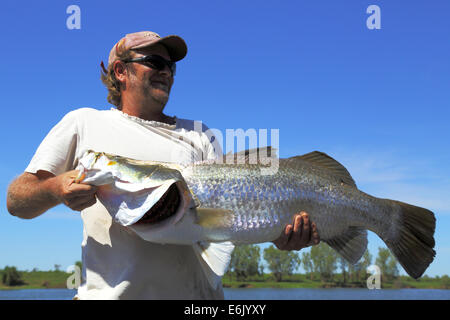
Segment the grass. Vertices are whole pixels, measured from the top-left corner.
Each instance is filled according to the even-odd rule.
[[[300,274],[296,274],[284,277],[281,282],[276,282],[273,276],[269,274],[251,277],[244,281],[239,281],[228,273],[223,279],[223,286],[227,288],[367,288],[366,280],[356,281],[349,281],[348,278],[345,284],[340,274],[333,277],[333,281],[321,281],[318,277],[311,279],[309,275]],[[447,276],[436,278],[425,277],[416,280],[408,276],[401,276],[391,280],[381,280],[381,289],[401,289],[405,288],[428,289],[450,289],[450,282]]]
[[[66,283],[67,279],[71,274],[61,271],[20,271],[21,277],[25,284],[16,286],[6,286],[0,282],[0,289],[33,289],[56,288],[66,288]]]
[[[223,277],[223,286],[226,288],[340,288],[344,287],[361,288],[366,288],[366,280],[349,282],[348,280],[344,285],[342,276],[339,274],[334,276],[333,281],[325,282],[319,280],[318,277],[312,280],[309,275],[297,274],[283,277],[282,282],[277,282],[271,274],[257,275],[241,281],[236,280],[235,276],[228,273]],[[66,281],[71,274],[61,271],[20,271],[21,277],[25,284],[18,286],[5,286],[0,281],[0,290],[17,289],[33,289],[56,288],[66,288]],[[386,281],[382,280],[381,285],[382,289],[397,289],[406,288],[429,289],[450,289],[450,282],[448,276],[432,278],[425,276],[417,280],[406,276],[401,276],[391,281]]]

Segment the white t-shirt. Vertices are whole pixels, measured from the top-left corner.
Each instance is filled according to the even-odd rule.
[[[104,206],[98,201],[94,205],[80,212],[84,225],[82,246],[83,276],[85,280],[78,290],[77,299],[223,299],[223,290],[221,286],[216,290],[212,289],[191,246],[160,244],[144,241],[132,231],[114,222]],[[89,149],[141,160],[176,162],[181,163],[215,158],[221,151],[215,152],[214,147],[206,133],[207,127],[203,125],[194,131],[194,121],[176,118],[176,126],[154,121],[149,121],[128,115],[116,109],[102,111],[89,108],[83,108],[68,113],[48,134],[42,142],[25,171],[35,173],[39,170],[45,170],[57,175],[75,168],[84,151]]]

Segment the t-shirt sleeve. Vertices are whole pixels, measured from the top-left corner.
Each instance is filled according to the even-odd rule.
[[[61,121],[54,126],[40,144],[28,166],[25,170],[25,172],[35,173],[40,170],[44,170],[57,175],[75,168],[75,158],[76,148],[79,141],[77,129],[77,122],[76,111],[72,111],[64,116]]]

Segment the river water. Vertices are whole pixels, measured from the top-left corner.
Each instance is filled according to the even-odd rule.
[[[270,288],[256,289],[226,289],[224,291],[226,300],[450,300],[450,290],[426,289],[382,289],[378,290],[360,289],[274,289]],[[31,289],[27,290],[0,290],[0,300],[71,300],[77,291],[66,289]]]

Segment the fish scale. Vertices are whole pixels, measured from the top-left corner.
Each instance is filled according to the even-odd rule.
[[[434,235],[436,220],[432,211],[395,200],[376,198],[359,190],[350,174],[341,164],[324,153],[316,151],[300,156],[283,159],[270,158],[278,162],[278,169],[272,174],[262,174],[262,169],[268,169],[272,163],[261,163],[259,148],[230,156],[231,163],[220,163],[211,160],[182,165],[171,163],[133,160],[103,153],[90,152],[79,162],[85,166],[80,174],[85,174],[88,182],[96,182],[96,176],[99,184],[115,181],[115,188],[125,188],[129,193],[109,187],[99,188],[98,196],[115,220],[129,227],[145,240],[154,242],[178,244],[193,244],[195,250],[216,274],[223,274],[232,248],[228,244],[260,243],[272,241],[281,236],[283,228],[292,222],[294,214],[305,211],[316,225],[321,239],[351,263],[356,263],[367,249],[367,230],[373,231],[384,241],[408,274],[415,278],[419,278],[434,259]],[[181,203],[174,214],[158,224],[134,224],[163,194],[173,182],[178,187]],[[248,162],[255,153],[259,161],[255,164]],[[245,162],[239,163],[235,160],[244,155]],[[145,210],[139,210],[141,202],[146,204]],[[135,212],[126,211],[130,207],[136,208]],[[138,190],[139,199],[133,195]]]
[[[260,175],[259,166],[233,166],[230,170],[230,165],[213,165],[217,169],[211,172],[211,165],[204,167],[201,163],[188,172],[183,171],[183,175],[190,189],[197,195],[201,194],[200,189],[205,189],[205,185],[214,190],[213,194],[227,194],[229,198],[237,198],[243,202],[247,199],[251,199],[253,207],[247,208],[226,199],[222,202],[220,197],[213,197],[208,193],[199,198],[201,205],[213,208],[231,209],[239,218],[234,221],[244,221],[244,226],[233,226],[232,230],[237,233],[233,238],[235,242],[239,241],[246,243],[258,241],[263,242],[267,241],[267,233],[262,233],[259,229],[267,225],[271,226],[270,234],[275,238],[280,235],[283,228],[287,223],[291,223],[293,215],[303,209],[310,208],[308,212],[312,220],[316,220],[323,230],[321,234],[322,239],[326,239],[340,233],[349,226],[345,224],[341,224],[340,228],[331,227],[330,222],[335,219],[321,219],[319,215],[315,218],[316,207],[326,210],[330,213],[330,209],[336,209],[328,204],[337,197],[336,192],[325,188],[325,181],[316,178],[316,185],[307,184],[312,178],[300,172],[302,179],[296,180],[292,179],[295,168],[285,169],[281,167],[274,177]],[[229,175],[233,175],[233,171],[237,171],[241,174],[244,169],[247,175],[237,180],[232,180],[232,187],[219,177],[223,176],[220,172],[227,171]],[[266,215],[268,221],[257,228],[253,227],[251,223],[253,215],[260,219]],[[278,192],[278,199],[273,199],[270,189]]]

